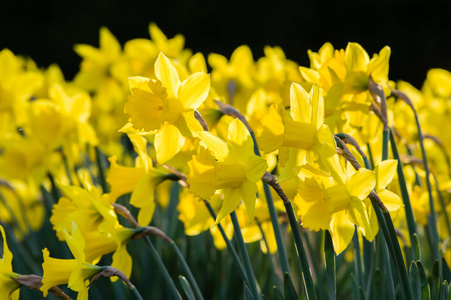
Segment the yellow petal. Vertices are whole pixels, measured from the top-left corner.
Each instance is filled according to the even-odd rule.
[[[249,222],[252,222],[254,217],[255,211],[255,206],[257,194],[257,185],[254,183],[250,181],[246,180],[242,184],[240,188],[241,194],[241,198],[244,202],[249,220]]]
[[[268,167],[266,160],[259,156],[255,155],[251,155],[247,156],[245,166],[246,178],[252,182],[256,182],[260,180],[263,175],[265,174],[266,170]]]
[[[108,175],[107,180],[111,187],[111,201],[114,202],[119,196],[124,195],[133,191],[136,185],[139,181],[146,173],[145,168],[138,168],[124,167],[117,164],[117,158],[114,156],[109,158],[110,164],[110,170]]]
[[[324,122],[324,112],[325,114],[324,100],[317,85],[318,84],[313,84],[311,92],[312,106],[312,115],[311,124],[315,126],[316,129],[319,129],[320,127]]]
[[[305,67],[299,67],[299,71],[300,71],[302,77],[308,82],[312,83],[319,82],[321,78],[319,72]]]
[[[184,81],[181,84],[178,91],[178,97],[183,104],[184,107],[187,108],[197,109],[205,100],[209,92],[210,88],[210,76],[207,74],[198,72],[192,75]]]
[[[345,211],[341,211],[334,214],[331,221],[330,228],[334,249],[337,255],[344,251],[349,244],[354,234],[355,230],[355,226],[349,219]]]
[[[241,198],[240,188],[229,188],[223,190],[224,197],[223,204],[218,214],[214,225],[217,225],[224,217],[228,215],[232,212],[239,206]]]
[[[162,127],[160,131],[155,135],[155,140],[154,140],[156,151],[156,157],[159,164],[163,164],[175,156],[182,148],[184,144],[185,139],[177,127],[171,124],[165,123]]]
[[[374,172],[363,168],[360,168],[357,172],[352,175],[346,183],[347,189],[350,195],[354,196],[361,200],[365,199],[374,188],[375,186],[375,176]]]
[[[400,208],[404,206],[403,202],[398,195],[394,193],[391,191],[384,189],[380,190],[377,190],[377,193],[381,200],[390,212],[391,211],[395,211]]]
[[[290,89],[290,104],[291,106],[290,113],[292,117],[295,121],[306,123],[311,123],[311,108],[312,108],[309,94],[298,84],[293,82]]]
[[[362,46],[357,43],[349,43],[345,51],[345,62],[346,68],[348,72],[354,72],[361,71],[366,72],[367,70],[367,66],[369,62],[369,57],[367,53],[363,48]]]
[[[162,82],[164,87],[167,89],[169,96],[177,97],[177,92],[180,85],[179,75],[177,71],[170,61],[161,51],[155,63],[155,74],[158,79]]]
[[[199,136],[204,144],[206,145],[208,149],[212,151],[214,155],[218,160],[223,161],[227,156],[229,151],[227,145],[224,141],[219,138],[208,132],[198,132]]]
[[[131,278],[130,277],[132,270],[132,259],[130,255],[127,251],[126,245],[124,244],[117,249],[114,254],[113,254],[111,267],[115,268],[123,272],[127,278]],[[110,277],[110,278],[113,283],[115,281],[119,278],[115,276],[114,277]]]
[[[85,256],[84,252],[85,242],[83,237],[76,223],[72,221],[72,225],[71,236],[64,228],[63,232],[66,242],[75,259],[79,262],[83,262],[85,260]]]
[[[215,172],[213,164],[214,159],[211,155],[205,148],[201,148],[198,156],[194,157],[188,164],[190,171],[188,175],[188,180],[190,192],[202,199],[208,199],[214,194],[216,190],[213,186],[214,177]]]
[[[239,155],[254,154],[254,144],[251,136],[248,130],[244,124],[239,119],[235,119],[229,124],[228,135],[229,143],[233,148],[235,153]]]
[[[379,55],[375,55],[371,60],[368,65],[368,74],[372,74],[371,75],[377,84],[378,83],[383,80],[387,80],[388,79],[389,67],[389,59],[391,54],[391,50],[390,47],[386,46],[380,51]]]
[[[348,210],[348,216],[351,221],[358,226],[362,230],[365,237],[371,242],[374,238],[374,234],[371,227],[366,207],[362,201],[356,198],[353,198],[350,206]]]
[[[261,122],[263,127],[257,131],[258,141],[259,146],[262,151],[269,153],[276,150],[283,142],[284,129],[284,125],[282,121],[282,118],[277,109],[274,105],[271,105],[269,109],[268,113],[265,118],[263,118]]]
[[[377,190],[381,189],[385,189],[391,182],[397,170],[397,166],[398,160],[388,159],[381,162],[377,165],[375,169],[377,180],[376,187]]]

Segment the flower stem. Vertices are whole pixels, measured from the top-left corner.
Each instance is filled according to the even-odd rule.
[[[260,299],[259,294],[257,288],[256,280],[253,272],[249,257],[244,241],[241,231],[237,216],[234,210],[230,215],[234,229],[239,248],[240,253],[243,261],[248,280],[248,285],[253,295],[254,299]]]
[[[185,271],[189,281],[191,284],[194,290],[194,294],[195,294],[197,299],[202,300],[204,299],[195,279],[191,271],[177,245],[174,241],[171,241],[171,245],[172,245],[176,253],[176,254],[180,261],[184,270]]]
[[[407,188],[402,163],[400,159],[399,154],[397,149],[396,140],[395,142],[393,131],[391,131],[390,137],[390,141],[392,152],[394,159],[398,160],[397,171],[399,184],[401,191],[405,212],[407,224],[411,240],[413,239],[413,235],[417,233],[416,225],[411,204],[410,199]],[[420,257],[416,257],[414,250],[413,253],[413,259],[416,260],[420,259]]]
[[[227,246],[227,249],[231,252],[235,262],[236,262],[242,278],[244,281],[248,281],[244,267],[237,253],[230,240],[227,236],[221,224],[219,223],[218,222],[217,226]],[[210,214],[215,221],[217,217],[214,211],[209,202],[204,200],[204,202]]]
[[[139,300],[143,300],[142,296],[140,294],[136,288],[137,287],[133,286],[130,288],[135,298],[135,299]]]
[[[182,299],[182,298],[177,289],[165,266],[164,265],[157,251],[150,240],[149,237],[146,236],[144,240],[149,248],[151,253],[158,265],[169,287],[169,291],[172,295],[174,299]]]

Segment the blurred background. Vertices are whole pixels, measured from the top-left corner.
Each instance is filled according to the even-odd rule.
[[[416,1],[409,0],[347,1],[261,1],[257,2],[240,0],[218,1],[201,0],[181,1],[154,1],[136,0],[132,1],[92,0],[66,1],[62,0],[26,1],[4,1],[0,8],[0,49],[8,48],[16,54],[30,56],[41,68],[53,63],[60,65],[67,79],[71,79],[77,71],[81,60],[73,50],[75,43],[86,43],[98,47],[99,28],[106,25],[122,44],[132,38],[149,38],[148,23],[154,21],[169,38],[180,32],[186,39],[186,47],[204,54],[215,52],[229,57],[235,48],[245,43],[250,46],[256,59],[262,56],[264,45],[281,46],[288,58],[304,66],[309,66],[307,50],[317,51],[325,42],[330,41],[335,48],[345,48],[348,41],[359,42],[371,56],[387,44],[392,48],[389,79],[407,81],[420,88],[428,69],[437,67],[451,70],[451,1],[442,0]]]

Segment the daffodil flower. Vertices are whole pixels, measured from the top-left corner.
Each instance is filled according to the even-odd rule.
[[[77,299],[78,300],[88,300],[89,278],[90,278],[104,269],[104,267],[97,266],[86,262],[84,253],[85,243],[83,236],[75,222],[72,222],[72,236],[65,229],[63,233],[66,240],[67,244],[75,259],[56,259],[50,257],[47,248],[43,249],[43,253],[44,261],[42,265],[44,274],[42,281],[43,285],[40,289],[46,298],[49,288],[59,285],[67,283],[69,288],[79,293]]]
[[[111,185],[111,196],[110,201],[115,202],[118,197],[128,193],[132,193],[130,203],[134,206],[140,208],[138,216],[138,223],[143,227],[148,225],[151,221],[155,208],[155,190],[158,185],[167,179],[170,173],[158,170],[152,166],[152,161],[147,152],[147,140],[141,136],[130,134],[129,137],[133,145],[135,150],[138,154],[138,158],[136,161],[136,167],[125,167],[117,164],[117,160],[115,156],[108,158],[111,164],[109,174],[106,181]]]
[[[216,221],[215,225],[223,218],[237,208],[241,200],[245,203],[249,219],[253,221],[256,198],[257,188],[256,182],[260,180],[267,168],[267,164],[264,159],[254,154],[254,144],[250,134],[243,123],[240,120],[236,119],[231,122],[228,131],[228,136],[229,144],[208,132],[199,132],[198,134],[202,141],[213,154],[205,150],[201,150],[200,154],[189,163],[190,171],[188,178],[191,192],[202,199],[209,199],[217,190],[221,189],[224,196],[223,204],[219,212]]]
[[[324,171],[308,165],[303,168],[303,173],[311,175],[306,177],[301,182],[296,196],[294,202],[299,208],[298,213],[301,217],[303,226],[312,230],[328,230],[331,234],[334,247],[337,254],[341,253],[347,247],[351,240],[355,230],[356,224],[367,239],[371,241],[374,237],[368,214],[367,207],[364,201],[376,185],[376,177],[373,171],[362,168],[355,172],[348,170],[340,163],[338,155],[336,154],[331,157],[321,160],[331,174]],[[322,147],[321,154],[325,151],[330,151]]]
[[[0,224],[0,229],[3,241],[3,256],[0,260],[0,298],[7,300],[15,300],[19,299],[20,288],[20,284],[13,279],[19,277],[21,274],[14,273],[12,269],[12,262],[13,256],[6,242],[6,235],[3,227]]]
[[[185,142],[185,137],[192,137],[196,135],[196,132],[202,130],[201,126],[194,116],[194,111],[203,103],[207,96],[210,88],[210,79],[209,75],[199,72],[190,76],[184,81],[180,83],[179,74],[168,58],[161,52],[155,64],[155,73],[157,81],[142,77],[131,77],[129,81],[132,95],[128,97],[128,102],[124,105],[124,110],[130,117],[133,128],[140,130],[155,132],[155,144],[157,161],[161,164],[166,162],[177,154],[182,148]]]
[[[324,124],[324,101],[317,85],[314,84],[309,95],[299,84],[293,83],[291,86],[290,95],[291,107],[289,116],[285,116],[284,111],[278,111],[275,106],[271,106],[267,117],[262,120],[263,127],[258,131],[259,145],[262,150],[269,153],[282,147],[289,147],[289,155],[283,172],[279,181],[287,180],[295,176],[294,168],[307,163],[311,163],[318,159],[319,148],[324,144],[328,145],[335,152],[335,143],[332,135],[327,125]]]

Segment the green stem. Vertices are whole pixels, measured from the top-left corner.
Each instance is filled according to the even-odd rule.
[[[184,270],[185,271],[189,281],[191,284],[194,290],[197,299],[202,300],[204,299],[195,279],[190,269],[183,256],[178,247],[174,241],[172,241],[171,244],[175,250],[176,254],[180,261]]]
[[[281,269],[283,274],[287,273],[291,276],[291,271],[289,265],[285,244],[282,237],[282,233],[277,213],[274,202],[269,185],[263,181],[263,186],[266,200],[268,209],[270,214],[271,222],[273,226],[274,233],[276,241],[279,257]],[[261,156],[255,136],[253,131],[251,131],[251,136],[253,140],[254,144],[254,151],[256,155]]]
[[[227,236],[221,224],[219,223],[218,222],[217,226],[227,246],[227,249],[231,252],[235,262],[237,265],[240,272],[241,276],[244,281],[248,281],[244,267],[237,253],[230,240]],[[205,204],[210,214],[215,221],[217,217],[216,214],[208,201],[204,201]]]
[[[404,261],[398,240],[391,218],[387,210],[383,212],[374,199],[370,198],[378,220],[378,222],[386,240],[388,248],[397,268],[399,278],[401,282],[401,286],[404,299],[412,299],[412,295],[411,293],[410,286]]]
[[[382,152],[382,158],[381,160],[383,161],[388,159],[388,155],[389,143],[390,132],[388,127],[384,127],[383,131],[383,135]]]
[[[149,248],[151,253],[158,265],[169,287],[169,291],[172,295],[174,299],[182,299],[182,298],[175,285],[167,270],[160,257],[157,251],[151,242],[149,238],[149,237],[146,236],[144,240]]]
[[[274,264],[273,263],[271,254],[269,248],[268,243],[266,239],[265,234],[262,227],[260,222],[257,220],[256,219],[257,224],[262,235],[262,238],[267,250],[266,252],[268,260],[269,260],[269,266],[273,275],[273,278],[274,284],[272,285],[279,286],[280,281],[276,273]]]
[[[290,201],[284,201],[285,208],[289,219],[290,225],[294,239],[297,253],[299,260],[300,260],[303,278],[305,289],[307,299],[316,300],[317,298],[316,292],[311,273],[300,232],[299,225],[296,218]]]
[[[140,294],[136,288],[137,287],[134,286],[130,287],[131,290],[135,299],[139,300],[143,300],[142,296]]]
[[[106,193],[108,192],[108,186],[107,184],[104,169],[105,171],[106,167],[104,164],[103,154],[98,147],[95,147],[96,157],[96,162],[98,169],[99,175],[98,173],[99,179],[99,181],[101,185],[103,192]]]
[[[365,289],[364,280],[362,264],[361,257],[360,247],[358,231],[356,225],[355,230],[353,237],[354,258],[355,274],[356,272],[358,282],[360,286],[364,291]]]
[[[328,287],[329,285],[328,291],[329,299],[333,299],[332,300],[336,299],[336,267],[335,254],[331,235],[329,231],[325,229],[324,242],[325,258],[327,274],[328,274]]]
[[[238,243],[239,249],[244,265],[248,280],[248,285],[253,295],[254,299],[260,299],[259,294],[257,288],[256,280],[253,272],[249,257],[244,241],[241,231],[237,216],[234,210],[230,215],[234,229],[236,238]]]
[[[365,162],[365,164],[367,169],[371,170],[374,169],[374,161],[372,153],[370,144],[368,143],[367,142],[367,147],[369,159],[370,160],[368,164],[368,167]],[[370,166],[369,163],[371,163],[371,167],[372,168],[367,168]]]
[[[418,116],[415,110],[413,110],[417,127],[419,138],[420,145],[422,153],[423,164],[424,166],[427,186],[429,198],[430,210],[430,219],[433,223],[428,225],[431,227],[432,239],[432,243],[433,243],[432,247],[434,251],[434,260],[438,260],[440,264],[441,262],[438,245],[439,245],[439,239],[437,229],[437,219],[435,211],[431,185],[429,176],[430,172],[429,168],[425,149],[424,144],[424,139],[419,121]]]
[[[398,161],[397,168],[398,179],[404,205],[405,212],[408,229],[411,240],[413,239],[413,235],[417,233],[416,225],[411,204],[410,199],[407,188],[402,163],[400,159],[399,154],[397,149],[396,140],[395,142],[393,131],[390,131],[390,141],[393,157]],[[414,261],[420,259],[420,257],[416,257],[415,253],[412,252]]]

